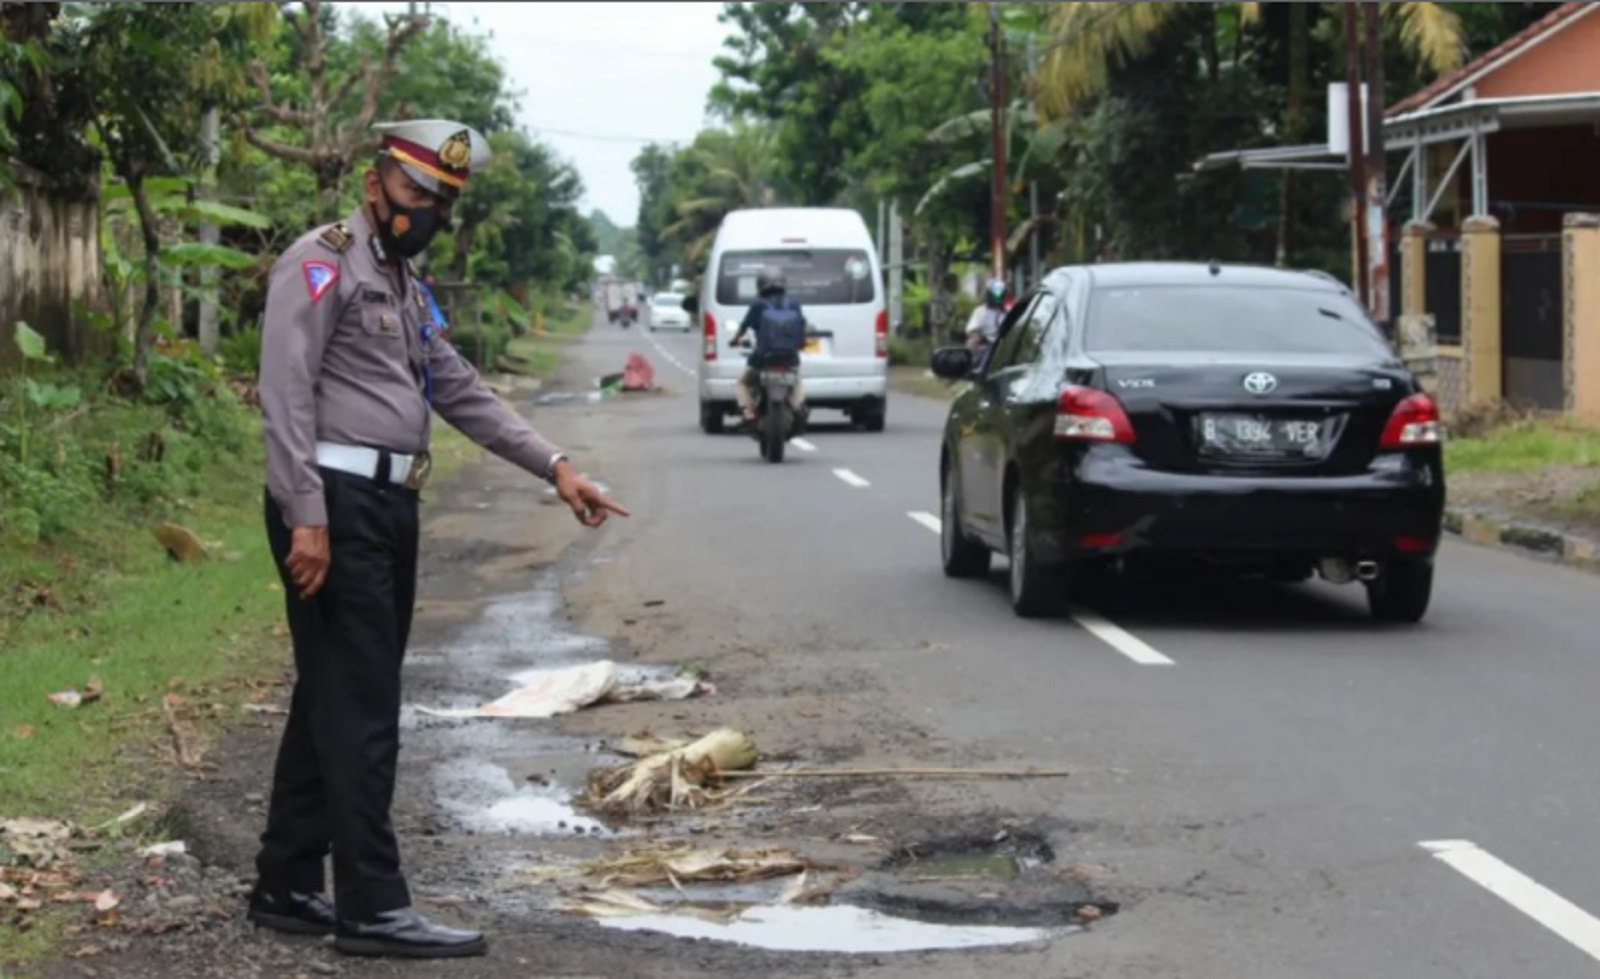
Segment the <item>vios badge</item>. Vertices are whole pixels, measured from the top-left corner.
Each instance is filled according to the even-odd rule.
[[[1257,395],[1265,395],[1274,391],[1278,385],[1278,381],[1274,375],[1264,372],[1257,372],[1247,375],[1242,384],[1247,392]]]

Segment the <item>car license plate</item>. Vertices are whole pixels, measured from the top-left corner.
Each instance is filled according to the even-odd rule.
[[[1260,416],[1205,413],[1201,415],[1198,425],[1201,451],[1203,455],[1284,458],[1321,458],[1325,453],[1324,422],[1316,420],[1269,418]]]
[[[802,353],[812,354],[821,352],[822,348],[820,337],[806,340]]]
[[[796,385],[798,381],[798,374],[793,372],[778,372],[774,371],[762,373],[761,378],[764,383],[779,384],[787,385],[792,387]]]

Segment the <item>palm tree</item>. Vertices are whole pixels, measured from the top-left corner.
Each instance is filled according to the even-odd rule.
[[[1044,121],[1063,117],[1105,90],[1113,67],[1148,54],[1159,36],[1189,5],[1167,2],[1066,2],[1058,4],[1049,16],[1050,42],[1046,53],[1033,78],[1035,102]],[[1461,66],[1465,49],[1465,33],[1460,18],[1442,2],[1382,3],[1385,16],[1397,25],[1402,42],[1432,71],[1445,72]],[[1258,23],[1262,14],[1260,2],[1237,3],[1241,28]],[[1294,30],[1309,31],[1308,18],[1295,17]],[[1218,61],[1213,50],[1208,61],[1214,73]]]
[[[774,133],[770,127],[740,119],[728,130],[707,130],[700,134],[682,162],[694,172],[689,192],[692,196],[676,205],[677,221],[662,231],[663,237],[684,243],[684,257],[692,264],[708,249],[723,217],[733,210],[771,205],[775,196],[770,181],[776,157]]]

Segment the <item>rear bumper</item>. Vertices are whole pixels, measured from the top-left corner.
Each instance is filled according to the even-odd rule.
[[[1149,470],[1132,454],[1119,446],[1097,446],[1064,454],[1064,462],[1032,489],[1036,550],[1043,559],[1057,561],[1096,556],[1187,553],[1242,557],[1340,557],[1379,560],[1400,556],[1429,559],[1436,552],[1442,529],[1444,482],[1438,450],[1382,455],[1366,473],[1333,478],[1231,477],[1166,473]]]
[[[811,405],[821,407],[851,407],[865,402],[886,400],[888,387],[886,375],[866,376],[813,376],[802,363],[801,374],[806,400]],[[699,385],[700,401],[733,403],[735,386],[745,367],[741,360],[736,367],[715,366],[703,373]]]

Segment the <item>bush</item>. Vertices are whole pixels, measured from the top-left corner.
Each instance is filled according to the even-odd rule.
[[[900,365],[927,366],[930,362],[934,344],[926,338],[891,337],[889,343],[889,360],[891,365]]]
[[[507,348],[512,336],[509,324],[486,320],[482,325],[460,326],[451,330],[450,341],[462,356],[471,363],[481,372],[496,364]]]
[[[258,325],[232,333],[221,341],[218,352],[227,371],[253,379],[259,376],[261,349],[261,331]]]

